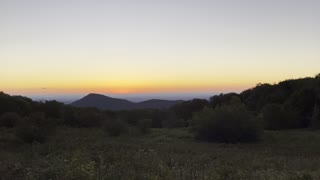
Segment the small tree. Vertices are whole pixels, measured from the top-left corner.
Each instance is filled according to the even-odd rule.
[[[319,105],[315,105],[314,110],[314,111],[311,121],[311,128],[314,129],[320,129],[320,109]]]
[[[51,121],[46,118],[45,117],[44,113],[34,113],[29,116],[30,117],[25,117],[19,125],[16,130],[16,136],[23,141],[27,143],[37,142],[42,143],[43,143],[47,140],[48,136],[52,134],[54,132],[55,126],[55,122]]]
[[[299,127],[299,120],[298,115],[294,112],[290,110],[286,109],[281,105],[277,104],[269,104],[265,106],[262,111],[262,115],[264,122],[264,127],[267,129],[275,130],[282,129],[288,129],[295,128]]]
[[[21,121],[21,117],[15,112],[9,112],[2,114],[0,118],[0,126],[6,127],[8,128],[12,128],[17,126],[17,124]]]
[[[111,136],[120,136],[120,135],[125,133],[126,131],[127,133],[128,128],[128,124],[121,119],[115,119],[111,120],[107,120],[105,123],[104,128],[108,135]]]
[[[173,111],[163,111],[163,118],[161,122],[162,123],[162,127],[165,128],[174,128],[185,127],[185,121],[177,116]]]
[[[81,127],[89,127],[87,128],[94,127],[100,127],[103,123],[104,117],[105,119],[104,115],[95,109],[86,108],[88,109],[81,108],[83,109],[78,109],[77,113],[75,115],[76,121],[78,126]]]
[[[143,134],[145,134],[149,132],[152,124],[152,120],[150,119],[142,119],[138,121],[138,127],[139,131]]]
[[[202,111],[198,113],[193,117],[192,124],[197,138],[203,140],[213,142],[224,142],[228,143],[245,142],[252,142],[260,140],[262,132],[262,127],[260,122],[252,116],[246,109],[244,105],[236,104],[238,105],[231,105],[219,106],[214,109],[206,108]]]
[[[311,127],[314,129],[320,129],[320,73],[316,76],[317,80],[316,88],[315,93],[316,91],[316,97],[314,109],[311,121]]]

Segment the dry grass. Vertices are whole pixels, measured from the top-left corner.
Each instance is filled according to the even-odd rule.
[[[151,133],[145,136],[131,137],[127,135],[114,138],[108,136],[100,129],[92,129],[60,128],[55,136],[51,137],[49,141],[44,144],[24,144],[16,140],[12,134],[12,130],[0,129],[0,179],[57,179],[61,180],[68,179],[86,180],[95,179],[118,180],[122,179],[126,180],[135,179],[139,180],[174,179],[188,180],[199,179],[250,179],[254,180],[265,179],[320,179],[320,132],[303,130],[265,132],[263,142],[255,144],[220,144],[196,142],[186,129],[153,129]]]

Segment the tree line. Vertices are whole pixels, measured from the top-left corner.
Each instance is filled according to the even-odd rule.
[[[94,108],[78,108],[55,101],[50,101],[38,102],[22,96],[13,96],[0,92],[0,126],[6,128],[15,128],[16,136],[25,142],[45,142],[46,138],[55,132],[55,127],[66,126],[77,128],[84,128],[103,127],[109,136],[116,136],[127,133],[139,135],[148,133],[150,128],[188,128],[194,132],[196,138],[207,141],[224,142],[241,142],[256,141],[260,140],[264,129],[271,130],[294,129],[299,128],[320,129],[320,74],[314,77],[286,80],[276,84],[259,84],[252,88],[244,91],[239,94],[235,93],[222,94],[212,96],[209,100],[201,99],[195,99],[180,103],[168,109],[150,109],[123,111],[115,111],[101,110]]]

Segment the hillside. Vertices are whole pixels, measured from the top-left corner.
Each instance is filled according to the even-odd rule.
[[[144,109],[158,109],[169,108],[177,104],[182,102],[183,101],[179,101],[161,100],[155,99],[144,101],[139,103],[135,103],[127,100],[114,98],[98,94],[95,94],[92,93],[70,104],[77,107],[95,107],[99,109],[106,110],[123,110]]]

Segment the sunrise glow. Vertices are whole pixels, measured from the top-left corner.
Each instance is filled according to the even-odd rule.
[[[320,68],[320,2],[311,0],[301,1],[295,0],[245,1],[231,0],[226,1],[214,0],[185,1],[175,0],[140,0],[136,1],[126,0],[89,1],[59,0],[55,1],[41,0],[0,0],[0,90],[12,94],[30,95],[35,94],[84,94],[92,92],[105,94],[190,93],[204,92],[208,93],[231,92],[240,92],[259,83],[276,83],[284,79],[297,78],[316,75]]]

